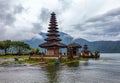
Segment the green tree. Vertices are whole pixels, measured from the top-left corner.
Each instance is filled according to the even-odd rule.
[[[32,48],[30,52],[30,54],[39,54],[40,52],[41,51],[37,48]]]
[[[29,50],[30,50],[30,48],[29,44],[25,43],[21,41],[13,41],[12,44],[13,48],[14,46],[14,51],[18,54],[20,55]]]
[[[30,48],[29,44],[25,43],[21,41],[16,41],[7,40],[3,41],[0,41],[0,50],[5,52],[4,53],[5,55],[9,52],[7,51],[12,51],[12,55],[14,53],[22,55],[20,54],[22,54],[30,50]]]
[[[0,47],[1,53],[4,48],[4,45],[3,41],[0,41]]]
[[[7,50],[10,48],[11,44],[11,40],[6,40],[4,41],[0,41],[0,49],[3,50],[4,50],[4,54],[6,55],[7,54]]]

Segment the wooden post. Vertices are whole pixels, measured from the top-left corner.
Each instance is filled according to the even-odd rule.
[[[54,56],[55,54],[55,46],[54,48]]]

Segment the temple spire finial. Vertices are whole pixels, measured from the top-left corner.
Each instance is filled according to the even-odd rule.
[[[55,12],[50,13],[53,14],[55,14]]]

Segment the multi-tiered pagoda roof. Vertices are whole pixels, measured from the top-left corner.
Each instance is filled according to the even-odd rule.
[[[48,29],[49,29],[47,35],[46,33],[47,38],[46,38],[44,43],[40,44],[39,46],[43,48],[54,47],[60,48],[64,48],[67,46],[62,43],[59,42],[62,41],[59,37],[61,35],[57,34],[59,33],[57,26],[58,26],[56,20],[56,14],[53,12],[51,15],[50,21]]]

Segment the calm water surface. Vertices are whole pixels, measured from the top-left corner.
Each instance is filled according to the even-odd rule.
[[[61,66],[49,66],[45,67],[41,66],[0,66],[0,83],[120,83],[120,54],[101,54],[101,58],[99,60],[95,60],[81,61],[78,63],[72,63],[67,65]]]

